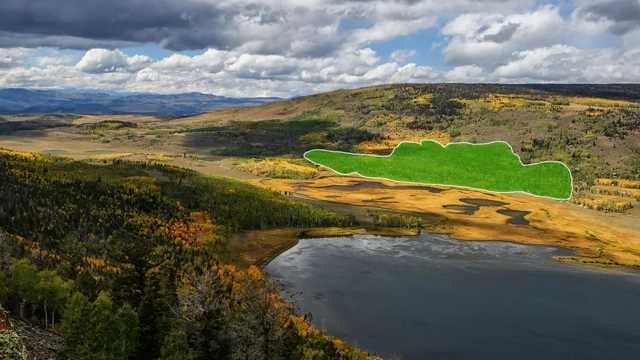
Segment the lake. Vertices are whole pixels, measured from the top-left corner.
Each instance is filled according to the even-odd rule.
[[[558,248],[489,241],[460,241],[442,236],[422,235],[416,237],[394,238],[374,236],[362,236],[303,240],[268,264],[266,271],[280,284],[286,297],[291,297],[302,313],[312,312],[315,325],[362,348],[390,359],[599,359],[630,359],[640,357],[640,276],[637,271],[607,270],[563,264],[554,261],[551,256],[571,254]]]

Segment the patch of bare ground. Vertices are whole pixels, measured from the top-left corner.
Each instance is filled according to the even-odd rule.
[[[23,342],[28,352],[29,360],[52,360],[57,359],[57,355],[62,350],[63,344],[63,339],[61,335],[57,333],[45,330],[39,327],[35,326],[23,321],[14,319],[13,323],[14,329]]]

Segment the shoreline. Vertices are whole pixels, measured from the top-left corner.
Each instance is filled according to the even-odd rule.
[[[446,236],[455,241],[495,242],[508,243],[537,247],[552,247],[570,252],[573,254],[549,256],[552,261],[559,263],[602,270],[618,270],[626,272],[633,272],[640,271],[640,266],[626,266],[585,256],[580,256],[578,250],[570,247],[547,244],[535,244],[509,240],[485,239],[481,240],[473,239],[462,239],[454,237],[449,233],[443,232],[435,232],[424,229],[381,227],[377,228],[373,227],[321,227],[304,229],[290,228],[284,228],[261,230],[255,230],[236,234],[232,237],[234,242],[239,241],[265,245],[265,241],[273,246],[267,247],[261,246],[263,253],[250,255],[246,252],[240,252],[232,259],[233,263],[241,267],[256,266],[263,269],[273,260],[298,244],[300,240],[336,237],[351,237],[357,235],[370,235],[392,237],[420,236],[421,234]],[[269,241],[276,241],[275,244]],[[253,261],[248,260],[253,257]]]
[[[493,194],[475,191],[449,188],[435,188],[408,186],[387,182],[348,177],[327,176],[311,180],[262,180],[256,183],[264,187],[287,194],[291,197],[336,211],[352,214],[360,224],[371,223],[371,213],[385,213],[418,217],[423,221],[423,230],[437,234],[443,234],[459,240],[496,241],[509,241],[520,244],[554,246],[575,251],[575,256],[559,258],[559,261],[610,267],[617,266],[640,270],[640,225],[629,216],[598,213],[572,204],[518,195]],[[513,218],[497,211],[505,209],[523,213],[527,224],[514,224],[510,222]],[[473,208],[471,214],[448,209],[450,205]],[[468,200],[499,203],[495,205],[469,206]]]
[[[278,256],[297,245],[299,240],[330,237],[347,237],[357,235],[374,235],[394,237],[411,236],[420,236],[423,232],[433,235],[443,235],[457,241],[503,242],[529,246],[540,246],[553,247],[573,252],[569,255],[550,256],[553,261],[570,265],[582,266],[601,269],[632,271],[640,271],[640,265],[628,265],[617,263],[609,259],[598,256],[589,256],[578,248],[565,244],[557,244],[542,242],[531,242],[508,239],[490,239],[464,238],[455,236],[455,231],[448,230],[440,224],[432,227],[428,226],[422,229],[393,228],[351,227],[344,228],[336,227],[300,229],[280,229],[256,230],[243,234],[236,234],[236,236],[252,236],[260,238],[265,234],[270,234],[274,232],[285,232],[289,236],[280,246],[270,249],[269,255],[260,259],[252,264],[262,268]],[[393,212],[397,214],[416,215],[411,212]]]
[[[278,256],[297,245],[300,240],[305,239],[336,237],[345,237],[357,235],[373,235],[394,237],[417,236],[421,233],[420,229],[405,228],[354,226],[355,227],[340,227],[296,228],[282,228],[262,230],[256,230],[234,234],[230,240],[231,244],[229,249],[232,253],[230,261],[238,266],[245,267],[253,265],[262,268]]]

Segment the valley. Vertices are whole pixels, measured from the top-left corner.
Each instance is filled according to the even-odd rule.
[[[96,163],[109,163],[116,160],[143,161],[188,168],[206,175],[236,178],[306,201],[314,200],[389,211],[398,211],[430,218],[424,227],[449,233],[458,238],[480,240],[505,240],[561,246],[578,250],[580,256],[562,258],[567,261],[636,266],[640,264],[640,234],[636,219],[640,216],[634,186],[624,188],[605,183],[607,178],[637,179],[640,174],[640,105],[632,100],[615,100],[588,95],[576,96],[570,92],[587,92],[584,88],[550,87],[544,91],[528,87],[488,85],[392,85],[354,90],[344,90],[252,107],[226,109],[190,117],[170,119],[135,115],[57,115],[58,123],[52,123],[48,116],[20,118],[5,117],[16,123],[28,121],[34,129],[8,129],[0,133],[0,147],[22,151],[32,151]],[[509,141],[524,163],[554,160],[563,161],[570,167],[574,178],[573,198],[570,202],[549,201],[526,196],[441,187],[436,191],[422,191],[380,181],[363,181],[346,177],[337,177],[304,161],[301,154],[314,147],[387,155],[400,141],[431,139],[444,143],[455,141],[486,142],[501,140]],[[508,204],[514,210],[527,212],[525,225],[513,225],[509,217],[495,211],[500,207],[481,206],[474,210],[458,200],[465,197],[494,199]],[[634,96],[634,85],[629,85],[629,95]]]
[[[454,0],[335,0],[331,1],[267,0],[0,0],[0,360],[611,360],[637,358],[640,351],[640,54],[640,0]]]
[[[339,91],[182,117],[127,114],[0,114],[0,164],[3,202],[0,206],[0,268],[0,300],[13,315],[27,311],[29,320],[55,332],[81,325],[82,316],[107,308],[145,324],[129,335],[140,338],[140,347],[131,347],[129,355],[138,358],[178,359],[185,353],[201,358],[252,353],[257,359],[276,352],[280,358],[306,359],[304,354],[322,354],[328,359],[377,359],[370,346],[359,350],[333,335],[358,340],[301,314],[264,271],[301,248],[319,252],[318,259],[331,259],[331,249],[307,245],[317,239],[351,249],[345,241],[424,242],[423,247],[446,238],[453,255],[461,247],[488,249],[517,245],[518,253],[505,253],[504,263],[522,272],[517,263],[539,249],[554,249],[535,256],[535,269],[598,274],[619,271],[634,273],[640,268],[640,94],[638,86],[612,87],[427,84],[423,85],[390,85]],[[304,160],[303,153],[315,148],[379,155],[389,154],[401,141],[476,142],[507,141],[524,164],[560,160],[570,168],[573,178],[572,198],[566,202],[520,194],[342,176]],[[61,286],[56,305],[41,306],[45,291],[40,280],[15,282],[19,279],[42,279],[48,276]],[[83,351],[77,333],[66,333],[62,356],[71,360]],[[208,337],[211,315],[220,316],[214,346],[199,341]],[[64,317],[62,325],[50,324],[50,316],[58,318],[71,309],[79,309],[76,318]],[[259,328],[258,321],[268,321],[270,329]],[[108,320],[117,329],[120,317]],[[623,284],[614,291],[628,291]],[[86,332],[98,331],[87,324]],[[491,260],[500,263],[501,253]],[[113,343],[125,341],[115,335]],[[190,309],[211,309],[199,313]]]

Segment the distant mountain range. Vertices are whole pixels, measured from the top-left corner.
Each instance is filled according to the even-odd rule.
[[[278,100],[279,98],[262,97],[258,98],[235,98],[199,93],[165,94],[133,93],[112,93],[72,90],[37,90],[17,88],[0,89],[0,113],[68,113],[91,114],[141,114],[167,116],[188,116],[227,107],[250,105],[257,105]]]

